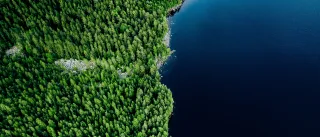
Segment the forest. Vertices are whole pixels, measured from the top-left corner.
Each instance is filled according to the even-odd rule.
[[[173,109],[173,102],[172,93],[165,85],[161,84],[158,63],[167,59],[170,54],[170,49],[163,43],[163,38],[168,30],[168,25],[166,17],[170,8],[180,4],[183,0],[147,0],[143,1],[135,0],[1,0],[0,5],[0,129],[0,137],[19,136],[25,137],[36,136],[101,136],[112,137],[116,136],[125,137],[131,136],[136,137],[168,137],[168,122]]]

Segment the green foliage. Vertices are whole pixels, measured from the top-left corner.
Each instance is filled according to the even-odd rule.
[[[168,136],[168,121],[173,108],[173,102],[170,90],[161,84],[156,62],[157,58],[165,58],[170,54],[170,50],[162,43],[162,39],[168,29],[165,18],[168,9],[178,4],[182,0],[149,0],[145,1],[131,0],[54,0],[50,1],[44,0],[3,0],[0,5],[0,119],[0,136],[117,136]],[[58,59],[71,59],[95,61],[97,65],[94,69],[89,69],[80,73],[65,72],[60,66],[53,64]],[[9,56],[4,52],[14,46],[21,47],[21,56]],[[119,70],[128,74],[126,78],[119,78]]]

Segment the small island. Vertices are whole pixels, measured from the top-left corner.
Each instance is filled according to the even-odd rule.
[[[0,20],[1,26],[0,57],[0,136],[84,136],[157,137],[168,137],[168,122],[173,109],[173,100],[171,91],[160,82],[159,61],[164,62],[172,52],[163,40],[169,30],[166,17],[177,11],[176,6],[182,4],[183,0],[153,0],[147,1],[125,0],[98,0],[78,1],[72,0],[60,1],[56,0],[50,1],[17,1],[13,0],[1,2]]]

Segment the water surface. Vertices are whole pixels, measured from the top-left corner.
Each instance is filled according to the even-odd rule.
[[[187,0],[181,10],[172,19],[172,28],[171,48],[176,50],[175,54],[176,58],[166,66],[167,71],[162,80],[172,91],[175,102],[174,114],[169,125],[170,134],[174,137],[306,137],[320,137],[320,0]]]

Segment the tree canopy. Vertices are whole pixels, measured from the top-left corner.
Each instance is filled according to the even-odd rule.
[[[148,0],[144,1],[132,0],[2,0],[0,12],[0,126],[0,136],[118,136],[125,137],[130,136],[145,137],[168,136],[168,123],[173,107],[172,95],[169,89],[160,82],[160,75],[157,69],[157,59],[167,59],[170,51],[163,42],[163,38],[168,29],[166,17],[169,8],[181,3],[181,0]],[[89,69],[81,69],[74,67],[67,69],[65,65],[57,65],[59,60],[69,60],[69,63],[78,62],[81,66],[92,67]]]

